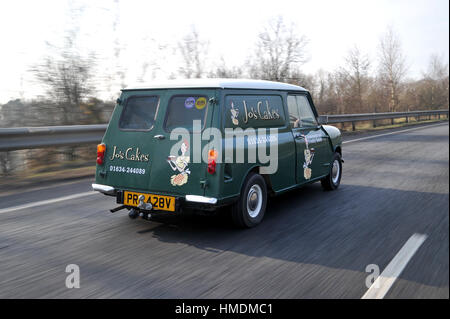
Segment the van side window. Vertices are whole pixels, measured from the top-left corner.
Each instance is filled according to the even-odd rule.
[[[313,112],[310,104],[306,96],[302,95],[297,95],[296,97],[298,108],[299,108],[300,122],[301,127],[306,127],[317,126],[318,124],[315,116]]]
[[[149,130],[153,127],[155,120],[159,103],[159,96],[133,96],[128,98],[126,104],[123,109],[119,121],[119,128],[127,130]]]
[[[192,132],[193,126],[193,120],[201,120],[201,126],[203,129],[206,113],[208,100],[206,96],[194,95],[174,95],[170,99],[166,113],[166,117],[164,125],[164,129],[169,132],[176,128],[185,128]]]
[[[290,127],[292,128],[296,128],[300,127],[300,117],[297,104],[296,96],[289,95],[287,99],[288,109],[289,113],[289,117]]]
[[[288,107],[290,118],[290,122],[291,128],[295,128],[312,127],[317,126],[317,121],[308,100],[306,96],[302,95],[288,95]]]

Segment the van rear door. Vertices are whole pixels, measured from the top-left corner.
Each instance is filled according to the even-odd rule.
[[[205,179],[207,165],[201,161],[197,163],[193,163],[193,145],[192,128],[194,120],[198,120],[203,130],[211,125],[213,106],[208,101],[216,95],[215,90],[199,89],[171,89],[169,90],[151,90],[139,91],[125,90],[121,97],[122,103],[117,105],[103,141],[107,146],[107,152],[105,158],[106,178],[97,177],[97,182],[125,190],[132,190],[158,194],[179,195],[204,195],[204,190],[201,183]],[[177,128],[181,128],[190,133],[186,136],[175,136],[175,140],[170,139],[171,132]],[[200,150],[208,142],[198,138]]]

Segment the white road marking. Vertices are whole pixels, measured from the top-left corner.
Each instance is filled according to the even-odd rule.
[[[380,275],[374,282],[368,290],[362,297],[361,299],[382,299],[386,294],[389,290],[398,277],[404,269],[409,261],[421,245],[426,240],[427,236],[425,235],[414,233],[408,240],[401,249],[391,261]]]
[[[43,190],[58,187],[65,186],[73,184],[80,183],[80,181],[90,181],[89,185],[91,185],[95,174],[95,171],[92,176],[83,178],[84,179],[65,182],[56,182],[53,184],[45,186],[36,186],[28,188],[27,187],[25,191],[27,192],[39,190]],[[1,196],[8,196],[12,195],[21,194],[21,190],[13,189],[15,190],[7,191],[2,191]]]
[[[390,135],[411,131],[433,127],[442,125],[444,124],[441,123],[437,124],[413,128],[397,131],[375,135],[368,136],[366,137],[358,138],[342,142],[343,144],[348,143],[369,139],[378,137]]]
[[[39,206],[50,204],[67,200],[75,199],[77,198],[98,194],[98,192],[94,191],[88,191],[90,192],[85,192],[71,195],[52,199],[35,202],[21,205],[17,206],[0,209],[0,214],[6,213],[19,210],[26,209]]]

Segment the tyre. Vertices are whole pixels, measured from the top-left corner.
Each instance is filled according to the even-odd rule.
[[[264,216],[267,202],[267,187],[264,178],[260,175],[252,172],[246,179],[242,189],[240,198],[232,207],[232,218],[236,226],[243,228],[250,228],[259,224],[262,220]]]
[[[322,187],[326,190],[334,190],[338,188],[339,187],[342,175],[342,160],[340,154],[336,152],[333,156],[332,163],[331,165],[329,174],[321,180]]]

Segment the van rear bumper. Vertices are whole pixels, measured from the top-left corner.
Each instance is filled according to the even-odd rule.
[[[105,185],[99,184],[95,184],[95,182],[92,186],[93,190],[96,191],[100,192],[106,195],[110,195],[115,196],[117,192],[117,190],[113,187]]]
[[[187,208],[191,208],[210,209],[215,207],[218,203],[217,198],[212,197],[208,197],[197,195],[185,195],[184,197],[176,196],[176,203],[177,211],[180,206],[184,206]],[[100,192],[106,195],[115,196],[118,204],[123,204],[123,190],[115,188],[111,186],[99,184],[92,184],[92,190]],[[172,196],[174,195],[159,194],[166,196]]]
[[[200,203],[207,204],[211,204],[213,205],[217,203],[217,198],[200,196],[198,195],[186,195],[184,199],[188,202]]]

